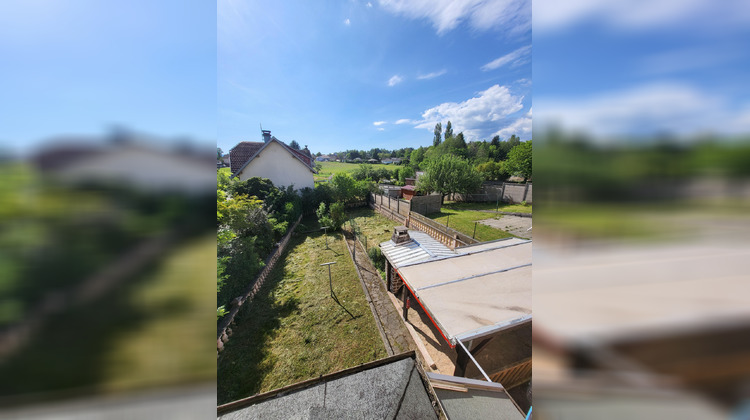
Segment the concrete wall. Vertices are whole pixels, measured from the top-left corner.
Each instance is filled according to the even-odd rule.
[[[276,142],[272,142],[266,146],[256,158],[238,174],[239,179],[243,181],[253,177],[267,178],[273,182],[274,186],[281,187],[292,185],[298,190],[307,187],[314,188],[314,182],[313,173],[307,166]]]
[[[474,194],[454,194],[448,198],[455,201],[492,202],[499,200],[512,203],[520,203],[524,201],[528,203],[533,203],[532,184],[498,183],[485,182],[478,193]]]
[[[428,195],[426,196],[414,196],[411,200],[411,211],[424,215],[432,213],[439,212],[441,208],[441,195]]]

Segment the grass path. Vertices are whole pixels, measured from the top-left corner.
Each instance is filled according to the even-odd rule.
[[[238,314],[231,338],[218,360],[218,376],[217,395],[219,404],[228,402],[385,357],[386,352],[341,233],[329,233],[327,249],[323,233],[294,235],[288,248],[253,301],[246,304]],[[329,288],[328,269],[319,265],[333,260],[332,273],[333,289],[340,304],[332,299]],[[306,218],[298,231],[310,230],[317,227],[317,222]]]

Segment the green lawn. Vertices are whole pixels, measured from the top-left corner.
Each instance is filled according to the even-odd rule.
[[[212,382],[215,378],[215,366],[213,362],[215,351],[215,321],[209,315],[215,311],[215,299],[212,289],[216,271],[215,262],[216,237],[214,233],[200,238],[192,239],[172,249],[165,257],[92,302],[75,305],[48,319],[22,350],[7,357],[0,365],[0,376],[11,379],[0,386],[0,394],[7,396],[25,394],[31,398],[55,398],[55,392],[64,390],[82,394],[115,392],[167,385],[182,385],[192,382]]]
[[[318,162],[323,166],[319,173],[315,176],[315,180],[317,181],[326,179],[332,175],[338,173],[352,173],[359,168],[360,164],[337,162]],[[375,168],[385,168],[392,170],[399,167],[398,165],[374,164],[368,164]]]
[[[458,203],[451,205],[444,205],[440,212],[429,214],[426,216],[444,225],[447,223],[449,227],[459,231],[482,242],[505,238],[514,236],[509,233],[492,227],[477,223],[476,226],[476,232],[474,235],[475,222],[481,220],[492,218],[500,218],[503,216],[490,213],[464,209],[464,204],[473,205],[478,203]]]
[[[358,208],[348,213],[349,217],[354,220],[361,233],[361,240],[364,246],[366,237],[367,239],[366,243],[368,248],[376,247],[381,243],[387,241],[392,238],[393,228],[397,223],[369,208]],[[349,229],[349,223],[347,222],[344,227]]]
[[[324,234],[317,233],[294,236],[288,248],[253,301],[245,305],[238,315],[232,336],[218,360],[218,374],[217,395],[219,404],[228,402],[385,357],[386,353],[357,275],[340,232],[328,234],[328,249]],[[330,296],[328,270],[319,264],[336,261],[332,267],[333,289],[341,305]],[[308,217],[299,231],[311,230],[318,226],[314,219]]]
[[[442,207],[454,210],[487,210],[503,212],[528,213],[532,213],[532,205],[499,203],[493,202],[460,202],[446,201]]]

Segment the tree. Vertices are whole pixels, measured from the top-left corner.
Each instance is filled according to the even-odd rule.
[[[289,143],[290,148],[297,150],[300,150],[300,146],[298,142],[296,140],[292,140],[290,144]]]
[[[497,148],[501,147],[500,146],[500,137],[499,135],[495,135],[492,139],[490,143],[490,145],[494,146]]]
[[[531,140],[523,142],[516,146],[508,153],[507,168],[508,173],[519,176],[521,176],[526,180],[531,179],[532,175],[532,142]]]
[[[453,137],[453,131],[452,126],[450,121],[448,121],[446,125],[444,138],[447,140],[448,139]]]
[[[414,149],[411,153],[409,159],[411,164],[415,166],[415,168],[418,168],[423,161],[425,157],[425,150],[421,145],[418,149]]]
[[[467,157],[467,146],[464,137],[463,132],[459,132],[457,136],[451,137],[446,137],[446,138],[440,147],[443,149],[441,154],[445,153],[452,154],[465,158]]]
[[[506,162],[496,162],[490,161],[477,165],[476,169],[481,175],[485,180],[489,180],[504,181],[507,177]]]
[[[438,146],[441,142],[441,135],[442,127],[440,122],[438,122],[435,127],[434,132],[433,146]]]
[[[224,154],[222,149],[219,147],[217,147],[217,160],[221,160],[221,159],[223,155]]]
[[[465,159],[449,154],[445,154],[434,160],[428,162],[425,175],[419,179],[418,188],[421,192],[437,192],[441,194],[441,202],[447,194],[457,193],[470,193],[475,191],[480,188],[482,181],[481,176],[471,168],[470,164]]]

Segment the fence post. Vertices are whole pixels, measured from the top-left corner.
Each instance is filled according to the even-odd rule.
[[[472,239],[475,239],[475,236],[477,224],[479,222],[475,222],[473,236],[472,234]]]
[[[502,198],[504,201],[504,195],[506,184],[507,183],[503,182],[502,187],[500,198]]]

